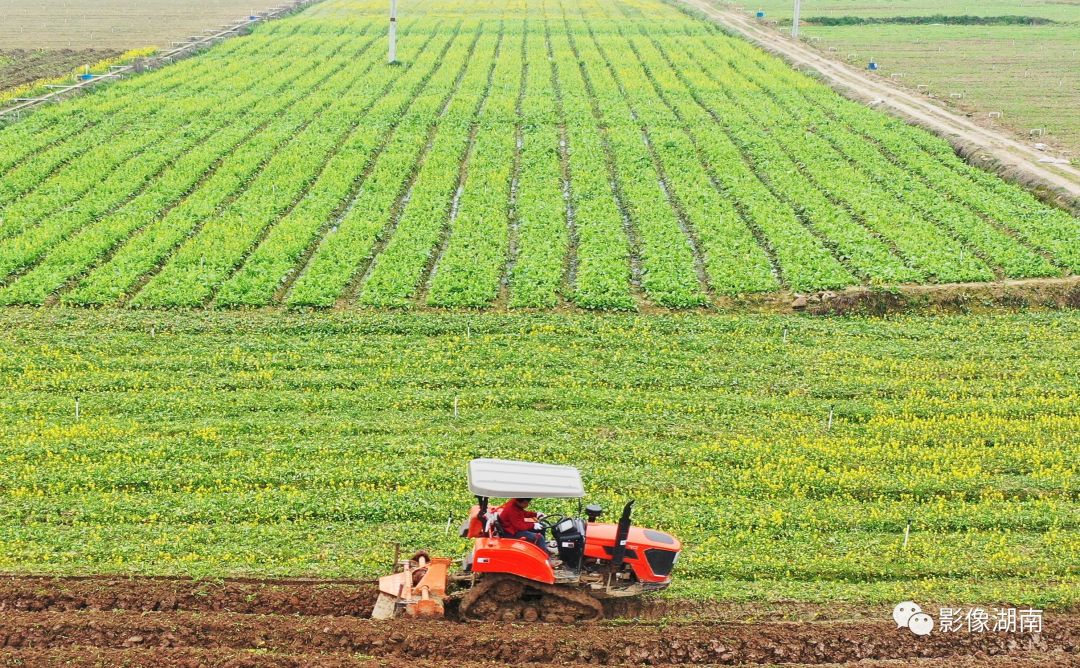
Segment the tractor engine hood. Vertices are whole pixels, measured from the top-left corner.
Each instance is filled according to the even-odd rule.
[[[681,550],[681,542],[673,536],[665,532],[635,526],[631,526],[627,539],[627,547],[656,548],[677,552]],[[586,528],[586,544],[592,544],[614,546],[618,524],[612,523],[587,523]]]

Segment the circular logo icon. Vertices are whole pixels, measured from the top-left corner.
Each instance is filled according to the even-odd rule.
[[[903,601],[895,606],[893,613],[893,618],[896,623],[898,628],[908,627],[908,623],[912,616],[922,612],[920,606],[916,603],[912,601]]]
[[[909,629],[917,636],[926,636],[930,634],[934,626],[934,621],[932,617],[926,613],[918,612],[910,617],[907,624]]]

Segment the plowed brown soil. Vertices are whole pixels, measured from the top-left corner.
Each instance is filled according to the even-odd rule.
[[[720,605],[720,617],[770,620],[662,622],[625,618],[584,626],[406,621],[377,622],[366,619],[374,599],[374,587],[367,582],[269,581],[256,580],[213,582],[172,579],[62,579],[14,577],[0,580],[0,665],[41,666],[358,666],[605,665],[672,665],[748,664],[896,666],[1080,666],[1080,615],[1047,615],[1042,633],[935,633],[923,639],[893,625],[886,609],[830,607],[828,614],[848,617],[823,621],[774,621],[782,618],[807,619],[823,614],[807,604],[764,604],[760,615],[752,604]],[[688,613],[701,605],[683,607],[663,602],[658,609]]]

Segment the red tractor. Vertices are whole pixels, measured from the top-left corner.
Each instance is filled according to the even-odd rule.
[[[632,500],[625,505],[617,524],[598,522],[603,509],[592,504],[584,508],[586,518],[571,516],[545,517],[540,524],[550,532],[552,553],[528,541],[504,537],[497,512],[490,504],[490,498],[583,498],[584,492],[579,471],[574,467],[492,459],[474,459],[468,465],[469,490],[478,498],[462,528],[462,537],[472,539],[472,548],[463,561],[460,573],[449,575],[450,559],[429,559],[424,553],[402,563],[400,572],[380,578],[380,600],[372,617],[387,618],[402,613],[420,616],[442,616],[445,600],[455,601],[459,618],[475,620],[578,622],[595,620],[603,617],[602,599],[634,596],[668,587],[682,544],[668,533],[631,526]]]

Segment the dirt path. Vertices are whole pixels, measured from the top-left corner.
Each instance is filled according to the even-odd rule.
[[[681,0],[687,5],[702,12],[793,64],[812,68],[838,89],[868,100],[881,100],[877,106],[908,120],[932,129],[956,144],[979,147],[1000,164],[1003,169],[1039,182],[1076,204],[1080,203],[1080,169],[1068,164],[1054,164],[1039,162],[1048,155],[1001,132],[979,126],[968,118],[941,107],[926,98],[818,53],[810,47],[759,24],[754,19],[736,11],[716,7],[705,0]]]
[[[406,621],[376,622],[366,618],[375,597],[371,583],[252,580],[214,582],[179,579],[53,578],[9,577],[0,579],[0,665],[255,666],[326,666],[403,667],[507,665],[765,665],[952,666],[995,666],[999,667],[1080,666],[1080,615],[1047,614],[1041,633],[935,633],[922,639],[890,622],[886,611],[869,607],[768,604],[721,604],[716,611],[726,617],[756,621],[633,621],[624,619],[577,626]],[[818,616],[833,617],[824,621],[778,621],[783,618],[812,619]]]

